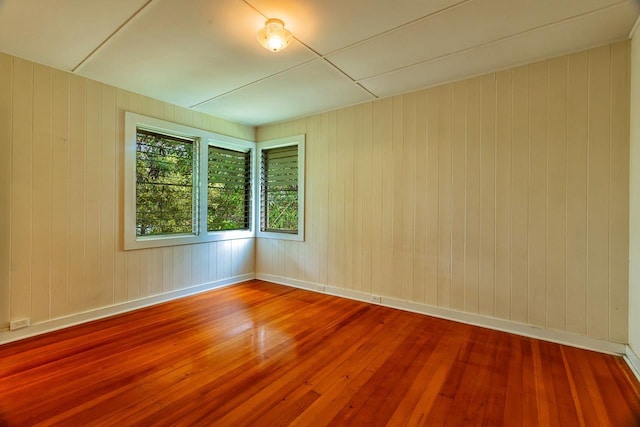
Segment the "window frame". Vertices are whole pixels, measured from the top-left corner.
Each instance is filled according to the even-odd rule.
[[[305,241],[305,143],[306,139],[304,134],[297,135],[265,141],[257,143],[256,162],[256,168],[254,174],[256,181],[254,198],[259,202],[256,203],[254,217],[255,221],[256,237],[282,240]],[[260,169],[262,165],[262,151],[264,150],[289,146],[298,145],[298,229],[297,233],[266,231],[262,231],[260,225],[260,219],[263,202],[261,189],[262,185],[261,178]]]
[[[248,230],[230,230],[208,231],[208,224],[207,220],[203,220],[203,230],[211,237],[210,241],[236,239],[251,237],[255,237],[254,231],[256,227],[255,209],[256,201],[254,189],[256,185],[256,178],[255,174],[256,162],[256,143],[215,134],[215,138],[209,138],[207,146],[213,146],[229,150],[244,152],[250,152],[250,166],[249,170],[250,176],[250,181],[252,188],[250,189],[251,197],[249,209],[250,217]],[[202,150],[207,152],[203,156],[205,165],[204,170],[205,178],[203,182],[205,202],[202,205],[204,209],[204,216],[201,218],[207,218],[208,197],[208,150]],[[227,140],[232,139],[232,141]]]
[[[208,145],[231,150],[251,153],[250,181],[255,189],[256,151],[256,143],[188,126],[125,111],[124,170],[124,209],[123,245],[125,250],[170,246],[255,237],[256,221],[255,213],[256,199],[254,190],[249,212],[253,215],[249,222],[250,226],[248,230],[207,231],[208,175]],[[194,173],[194,190],[198,195],[198,204],[194,209],[196,224],[194,234],[180,234],[149,236],[137,236],[136,231],[136,144],[138,127],[150,131],[194,140],[194,150],[197,156],[197,177]]]

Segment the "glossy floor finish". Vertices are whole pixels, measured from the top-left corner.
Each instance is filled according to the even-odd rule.
[[[483,425],[640,426],[640,386],[621,358],[367,304],[258,281],[244,283],[0,347],[0,426],[45,425],[83,426],[90,425],[249,425],[264,426],[287,425],[315,426],[330,425]]]

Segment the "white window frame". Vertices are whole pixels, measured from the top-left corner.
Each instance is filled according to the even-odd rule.
[[[284,240],[305,241],[305,231],[304,233],[305,220],[305,134],[298,135],[270,140],[257,143],[256,166],[254,176],[256,177],[255,194],[254,199],[258,201],[255,207],[254,219],[255,219],[256,236],[260,238],[264,238]],[[260,189],[261,185],[260,179],[260,169],[262,161],[262,150],[294,145],[298,145],[298,230],[297,234],[280,232],[261,231],[260,226],[260,221],[261,209],[263,201]]]
[[[250,221],[250,230],[229,230],[208,232],[207,227],[207,212],[208,150],[206,149],[208,145],[244,152],[251,151],[251,185],[256,188],[256,177],[255,173],[257,162],[256,143],[187,126],[130,112],[125,112],[124,175],[124,249],[129,250],[209,242],[214,241],[255,237],[256,224],[256,196],[252,197],[250,209],[254,214]],[[163,134],[193,139],[198,146],[194,147],[199,156],[198,161],[198,169],[199,175],[196,180],[199,204],[193,214],[198,216],[197,227],[194,234],[189,234],[158,236],[136,236],[136,136],[138,127]]]

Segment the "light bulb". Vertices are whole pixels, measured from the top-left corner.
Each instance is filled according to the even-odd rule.
[[[293,38],[292,34],[284,28],[284,22],[278,19],[270,19],[265,22],[265,27],[260,30],[257,35],[258,42],[266,49],[273,52],[277,52],[287,47]]]

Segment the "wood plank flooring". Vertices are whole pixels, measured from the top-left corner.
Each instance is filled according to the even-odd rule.
[[[257,281],[244,283],[0,347],[0,426],[47,425],[76,426],[180,425],[263,426],[290,425],[311,426],[338,425],[565,426],[640,426],[640,386],[621,358],[377,306]]]

